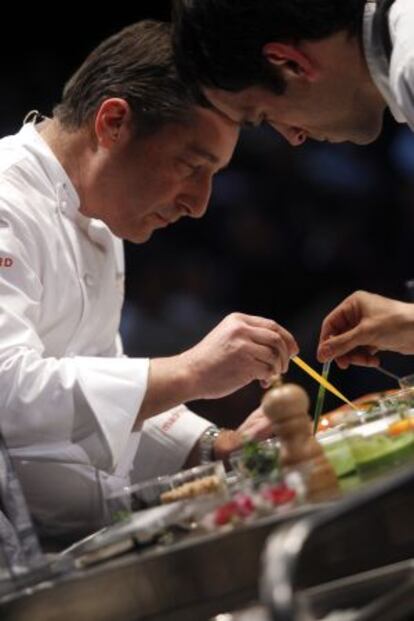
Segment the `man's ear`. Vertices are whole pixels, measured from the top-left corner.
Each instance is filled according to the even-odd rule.
[[[127,101],[121,98],[109,98],[102,102],[95,116],[95,133],[99,145],[105,148],[110,148],[128,135],[132,124],[132,115],[130,107]]]
[[[310,82],[315,81],[319,74],[318,68],[315,62],[309,56],[294,45],[273,42],[265,44],[262,51],[263,55],[270,64],[279,68],[282,72],[283,77],[288,81],[293,78],[304,78]]]

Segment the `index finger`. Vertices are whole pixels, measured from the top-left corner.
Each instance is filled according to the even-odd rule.
[[[321,349],[322,345],[326,343],[330,337],[338,337],[347,332],[351,332],[359,323],[360,319],[355,311],[355,307],[352,301],[352,295],[348,298],[347,298],[328,314],[322,324],[318,349]]]
[[[295,339],[291,333],[282,326],[273,320],[261,317],[249,315],[245,315],[244,318],[247,324],[253,327],[260,327],[268,329],[273,331],[280,335],[286,345],[289,357],[291,357],[299,353],[299,348],[297,343]]]
[[[320,336],[320,341],[321,343],[333,336],[341,334],[349,329],[349,323],[346,318],[340,307],[338,307],[331,312],[324,320],[322,324]]]
[[[370,353],[369,348],[365,347],[358,347],[351,351],[346,354],[335,359],[336,362],[339,368],[345,369],[352,365],[368,367],[376,367],[380,365],[380,360],[379,356]]]

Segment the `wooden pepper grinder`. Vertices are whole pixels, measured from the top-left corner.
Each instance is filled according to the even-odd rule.
[[[308,499],[315,501],[327,499],[337,495],[339,491],[337,477],[331,465],[325,456],[321,447],[313,435],[311,419],[308,414],[310,403],[306,392],[299,386],[295,384],[282,384],[280,376],[276,376],[272,386],[265,394],[262,401],[262,407],[267,417],[271,420],[276,437],[280,440],[280,463],[282,467],[306,466],[307,474],[306,479]]]

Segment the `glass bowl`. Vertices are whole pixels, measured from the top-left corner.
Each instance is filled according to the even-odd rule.
[[[401,416],[399,412],[394,410],[381,418],[346,431],[347,439],[355,460],[360,479],[369,479],[383,474],[414,461],[414,433],[410,421]]]
[[[164,504],[210,494],[225,494],[227,490],[226,477],[223,463],[218,461],[188,469],[173,475],[161,476],[125,487],[105,498],[107,518],[107,523],[111,524],[126,518],[134,512]]]
[[[261,442],[246,442],[243,448],[231,454],[229,461],[233,470],[242,478],[254,479],[254,480],[277,476],[279,470],[278,461],[280,442],[275,438],[271,438]]]
[[[341,491],[345,492],[355,488],[361,483],[358,474],[357,465],[349,442],[348,441],[344,426],[341,427],[317,434],[316,439],[322,447],[326,457],[331,464],[337,477]]]

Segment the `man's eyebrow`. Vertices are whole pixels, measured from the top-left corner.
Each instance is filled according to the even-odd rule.
[[[213,164],[219,164],[220,160],[213,154],[207,150],[202,148],[197,145],[193,144],[192,144],[190,145],[189,146],[189,150],[194,154],[207,160]]]

